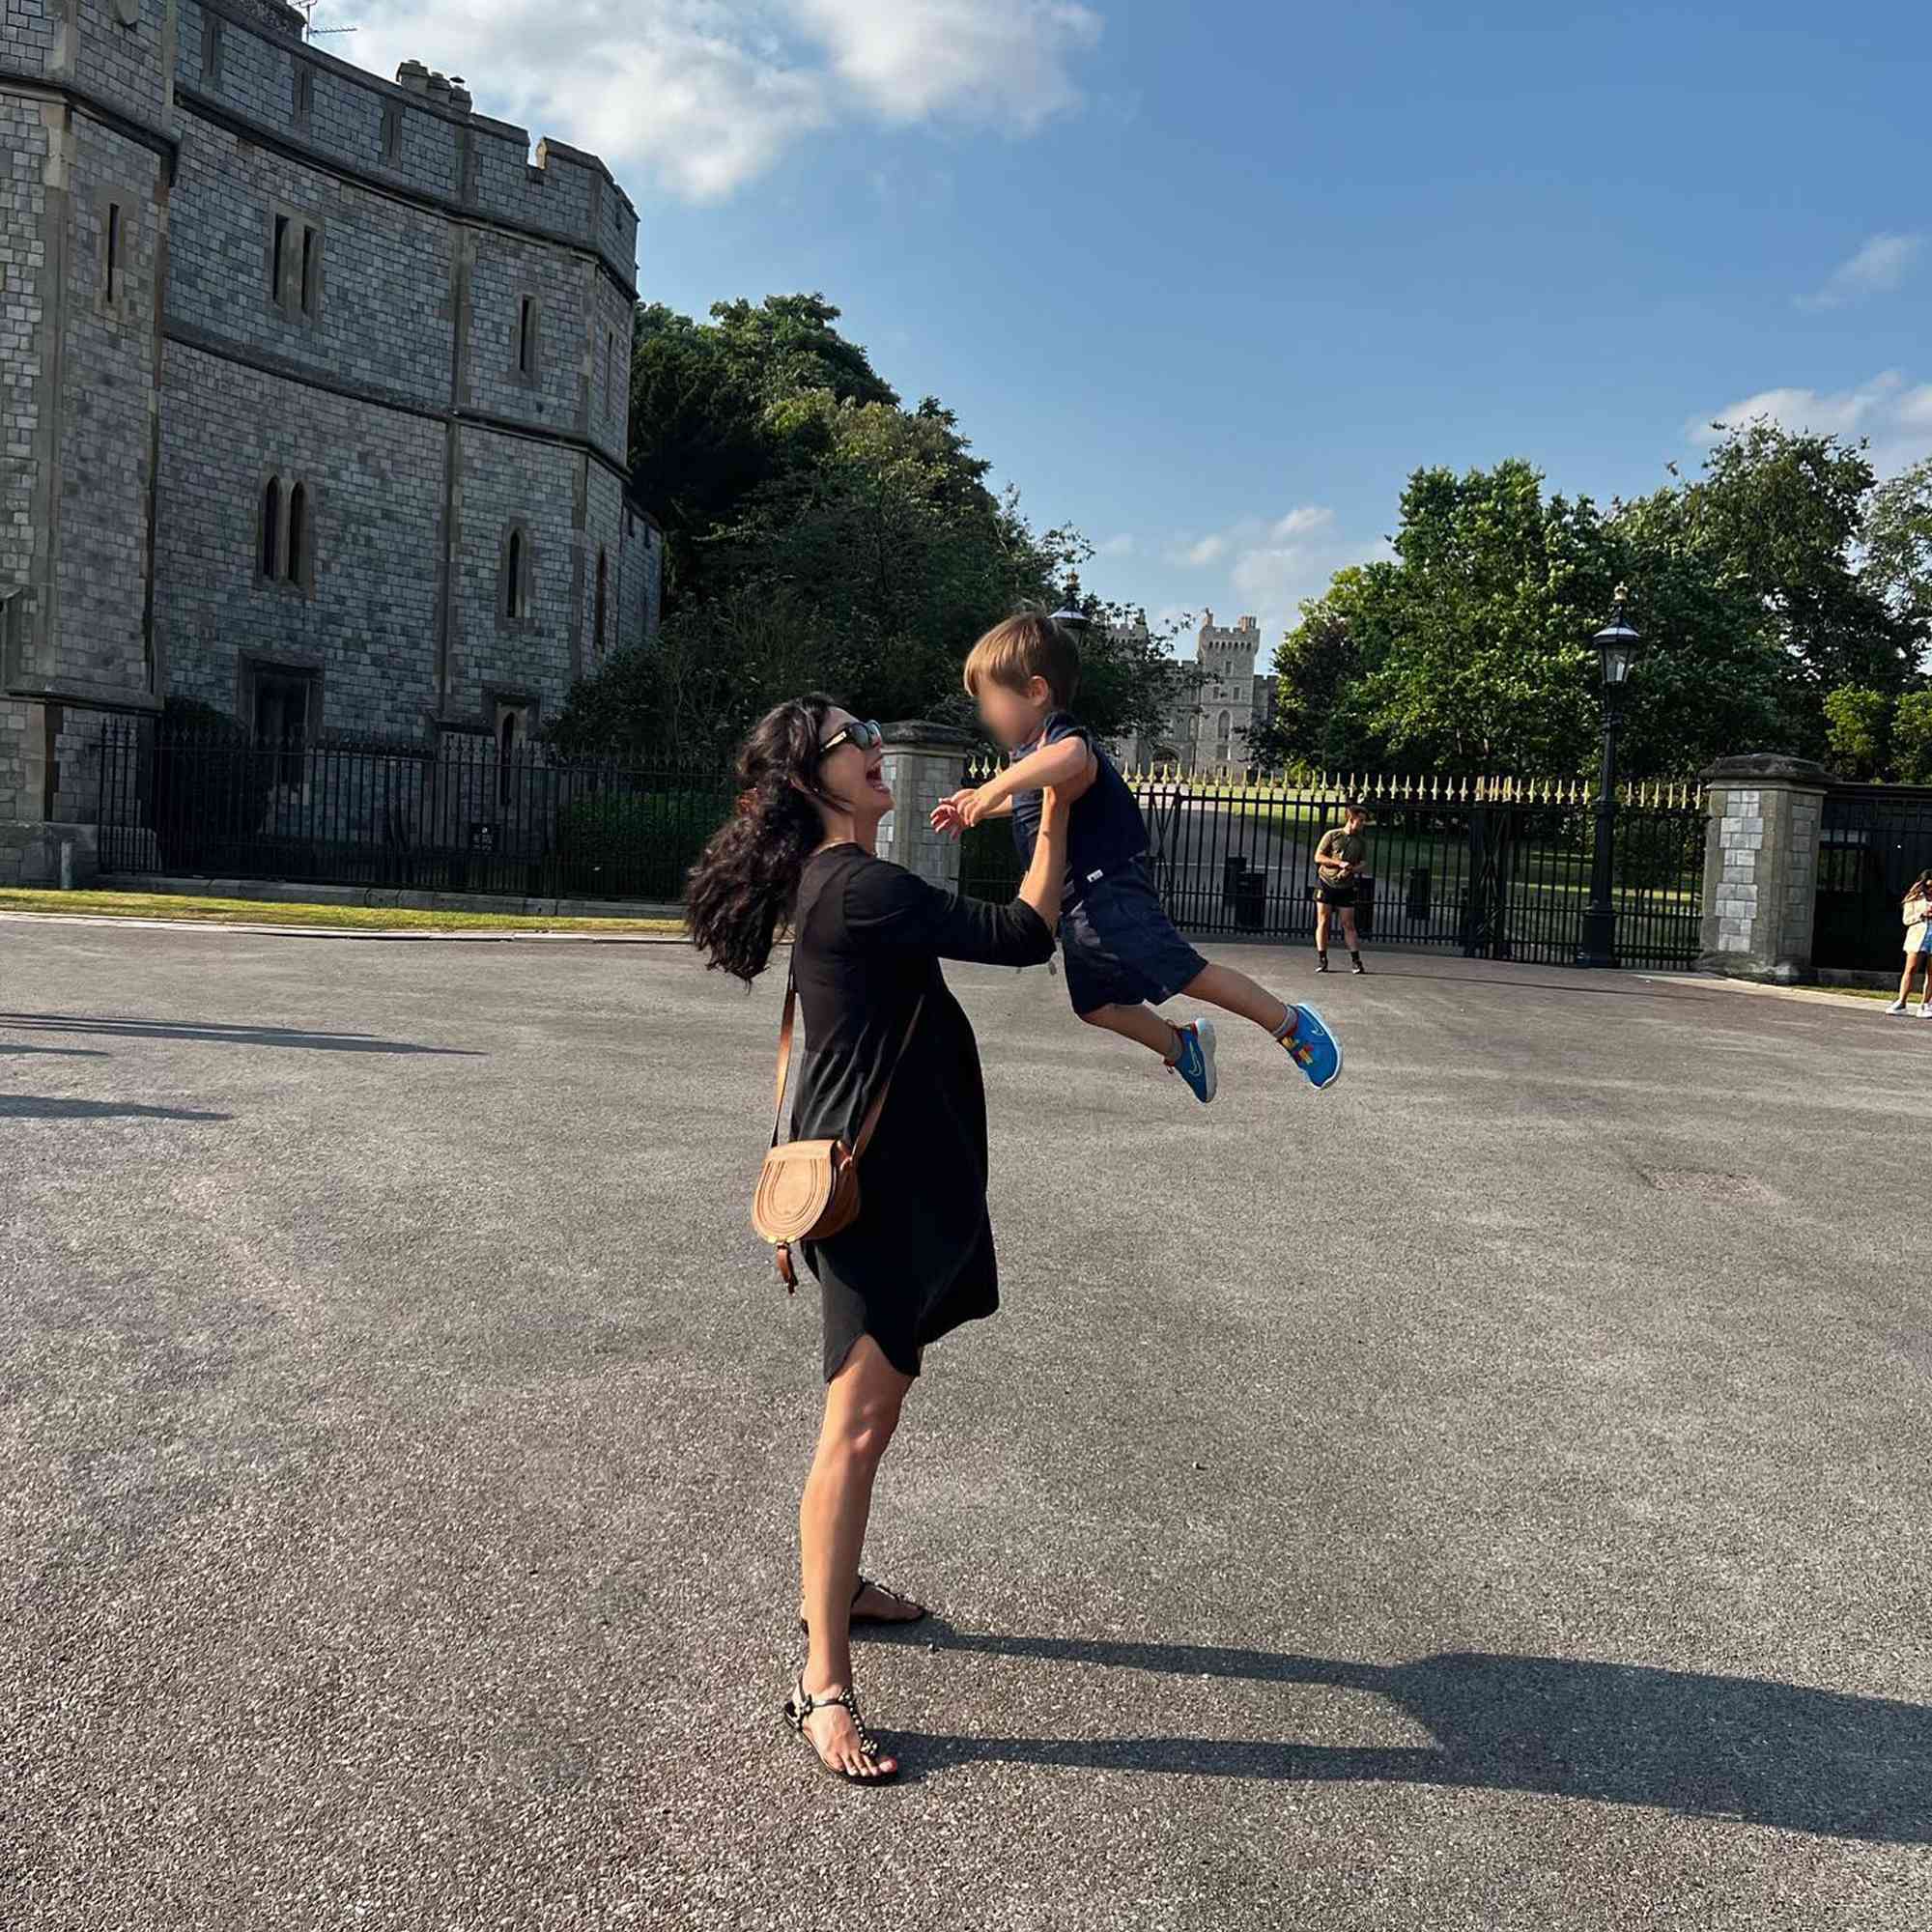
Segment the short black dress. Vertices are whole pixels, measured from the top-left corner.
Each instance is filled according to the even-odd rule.
[[[869,1333],[901,1375],[918,1376],[923,1345],[998,1306],[997,1265],[986,1202],[987,1124],[980,1063],[973,1029],[939,971],[942,957],[1020,967],[1050,959],[1053,938],[1039,915],[1020,900],[996,906],[947,894],[906,870],[845,843],[817,853],[808,863],[795,907],[793,962],[805,1033],[791,1123],[793,1138],[854,1138],[923,993],[925,1002],[860,1171],[862,1211],[852,1226],[827,1241],[803,1243],[804,1257],[822,1288],[824,1378],[834,1377],[860,1335]]]

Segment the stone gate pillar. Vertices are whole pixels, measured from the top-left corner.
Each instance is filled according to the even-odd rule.
[[[1810,978],[1822,806],[1833,780],[1820,764],[1780,754],[1757,753],[1722,759],[1700,775],[1707,791],[1708,826],[1698,971],[1787,983]]]
[[[958,891],[960,875],[960,847],[957,838],[934,834],[929,824],[933,807],[965,784],[966,763],[976,741],[968,731],[925,721],[906,721],[886,724],[883,776],[895,794],[895,809],[881,824],[878,854],[948,891]]]

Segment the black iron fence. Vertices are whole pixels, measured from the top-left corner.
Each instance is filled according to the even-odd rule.
[[[669,901],[681,896],[689,867],[730,808],[735,784],[724,765],[558,760],[538,745],[504,753],[488,738],[447,738],[436,745],[341,741],[289,748],[128,722],[111,726],[103,738],[99,821],[102,868],[112,872],[254,878],[480,894]],[[1322,832],[1341,821],[1343,796],[1359,792],[1370,807],[1370,856],[1359,913],[1363,928],[1383,943],[1453,947],[1477,956],[1568,963],[1577,952],[1589,886],[1592,807],[1579,783],[1375,778],[1335,784],[1273,780],[1184,780],[1155,773],[1130,779],[1151,831],[1151,865],[1170,916],[1191,932],[1306,939],[1315,927],[1313,853]],[[1618,817],[1616,882],[1621,957],[1634,966],[1686,966],[1697,956],[1705,820],[1693,786],[1649,785],[1628,790]],[[1009,897],[1020,877],[1009,825],[999,820],[966,835],[961,885],[978,896]]]
[[[1577,956],[1590,888],[1594,806],[1586,786],[1570,781],[1455,781],[1380,777],[1332,784],[1270,779],[1195,780],[1142,774],[1129,777],[1151,833],[1151,867],[1169,914],[1184,930],[1296,941],[1313,937],[1316,917],[1314,851],[1323,832],[1342,823],[1344,797],[1360,794],[1368,805],[1370,852],[1357,920],[1382,943],[1454,948],[1473,956],[1570,964]],[[1698,955],[1706,818],[1694,785],[1657,783],[1626,788],[1618,815],[1615,878],[1619,956],[1628,966],[1688,967]],[[1009,895],[1019,871],[1009,824],[997,820],[966,835],[964,889],[983,897]]]
[[[1897,965],[1902,944],[1901,902],[1912,880],[1932,866],[1932,787],[1840,785],[1828,792],[1822,809],[1813,959],[1821,967],[1871,970]]]
[[[101,867],[112,872],[282,879],[299,882],[520,895],[675,900],[699,849],[728,810],[734,787],[728,771],[715,763],[675,765],[557,760],[536,746],[502,753],[489,738],[447,738],[436,746],[343,741],[294,748],[244,744],[212,734],[128,724],[111,726],[103,738],[99,817]]]

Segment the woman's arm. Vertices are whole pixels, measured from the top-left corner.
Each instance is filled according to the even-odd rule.
[[[1037,914],[1050,935],[1056,931],[1059,921],[1066,867],[1066,836],[1070,802],[1063,791],[1049,787],[1042,796],[1042,817],[1028,870],[1015,896]]]
[[[1065,875],[1066,803],[1048,792],[1032,862],[1015,898],[1002,905],[946,893],[901,867],[879,861],[857,869],[847,885],[844,906],[846,929],[860,945],[909,951],[963,961],[1020,967],[1043,963],[1052,956]]]

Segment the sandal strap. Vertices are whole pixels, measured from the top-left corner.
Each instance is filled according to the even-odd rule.
[[[865,1722],[853,1689],[849,1686],[835,1694],[811,1693],[804,1690],[802,1675],[797,1682],[795,1695],[789,1705],[794,1729],[802,1732],[805,1723],[816,1711],[837,1707],[843,1707],[850,1715],[861,1745],[862,1754],[869,1758],[879,1756],[880,1748]]]

